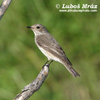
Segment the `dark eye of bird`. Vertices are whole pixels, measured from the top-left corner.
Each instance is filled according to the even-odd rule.
[[[37,30],[38,29],[41,27],[37,26]]]

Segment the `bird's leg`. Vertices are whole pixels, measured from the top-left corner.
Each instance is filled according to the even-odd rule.
[[[52,59],[51,62],[47,65],[50,65],[53,61]]]
[[[52,59],[51,61],[49,59],[43,66],[42,69],[49,61],[51,62],[47,65],[49,68],[49,66],[53,61]]]
[[[42,68],[50,61],[48,59],[45,64],[44,64]]]
[[[47,60],[45,64],[43,65],[45,66],[50,60]]]

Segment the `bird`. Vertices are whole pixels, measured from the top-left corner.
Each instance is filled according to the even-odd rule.
[[[72,67],[72,63],[70,61],[67,57],[64,51],[57,41],[56,40],[48,31],[46,27],[40,24],[35,24],[31,26],[27,26],[27,28],[31,29],[35,35],[35,42],[37,46],[40,50],[48,59],[46,63],[50,61],[50,60],[52,61],[56,61],[64,65],[67,69],[72,75],[74,77],[80,76],[80,74]]]

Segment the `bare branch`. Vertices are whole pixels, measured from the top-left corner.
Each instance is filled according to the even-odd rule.
[[[47,76],[49,71],[49,67],[50,63],[45,65],[44,66],[34,81],[26,86],[24,88],[21,93],[20,93],[16,96],[14,100],[27,100],[31,95],[32,97],[32,93],[33,95],[35,91],[36,93],[37,89],[38,91],[39,89],[45,80]]]
[[[0,19],[1,19],[8,7],[12,0],[3,0],[3,1],[0,7]]]

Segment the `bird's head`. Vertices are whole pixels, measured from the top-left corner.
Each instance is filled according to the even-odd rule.
[[[35,33],[33,34],[38,35],[48,33],[47,29],[42,25],[40,24],[35,24],[31,26],[26,27],[30,29]]]

